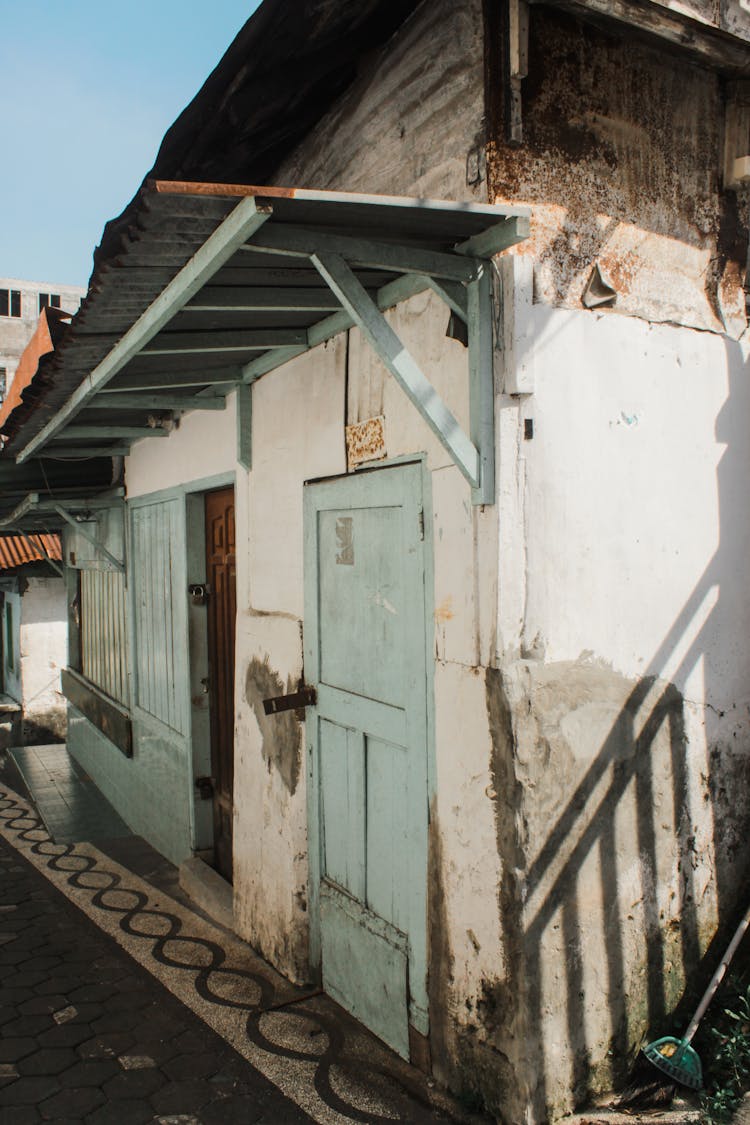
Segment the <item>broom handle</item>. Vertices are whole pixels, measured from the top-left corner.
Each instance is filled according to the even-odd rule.
[[[692,1040],[700,1022],[722,980],[731,961],[750,923],[750,908],[748,908],[735,933],[727,949],[723,959],[718,967],[711,980],[686,1031],[683,1042],[688,1043]]]

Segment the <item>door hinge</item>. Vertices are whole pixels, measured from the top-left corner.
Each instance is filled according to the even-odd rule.
[[[425,535],[425,530],[424,509],[420,509],[419,514],[418,520],[419,526],[419,537],[421,541],[424,541]]]

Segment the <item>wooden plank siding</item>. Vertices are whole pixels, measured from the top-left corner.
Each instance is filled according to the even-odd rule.
[[[124,576],[120,572],[105,570],[81,570],[80,576],[81,620],[81,669],[83,676],[109,696],[127,707],[129,703],[128,678],[128,653],[126,619],[126,600]]]
[[[174,637],[181,620],[178,602],[185,592],[173,585],[173,567],[181,572],[182,564],[173,556],[183,536],[178,500],[171,499],[133,508],[132,516],[132,562],[137,680],[137,703],[140,708],[175,731],[183,733],[187,730],[186,706],[183,689],[185,655],[175,650]]]

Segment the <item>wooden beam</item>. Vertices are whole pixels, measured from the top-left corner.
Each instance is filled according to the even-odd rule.
[[[83,525],[81,521],[77,520],[64,508],[59,504],[55,504],[53,510],[72,527],[76,529],[76,532],[93,545],[95,549],[101,553],[113,566],[120,573],[125,573],[125,566],[123,562],[119,560],[90,532]]]
[[[306,343],[306,329],[273,328],[269,329],[228,330],[217,329],[206,331],[182,332],[165,332],[141,350],[140,355],[157,356],[184,354],[220,354],[225,352],[266,350],[273,347],[301,345]]]
[[[161,371],[157,369],[123,374],[118,377],[117,386],[100,393],[111,394],[113,399],[124,391],[134,392],[139,391],[155,393],[162,389],[178,391],[182,388],[220,386],[242,382],[241,369],[239,364],[235,367],[216,370],[203,370],[199,368],[183,371]]]
[[[462,319],[464,323],[468,323],[468,307],[467,292],[464,286],[441,279],[429,278],[428,282],[429,286],[454,313]]]
[[[250,383],[273,370],[274,370],[309,350],[307,346],[297,346],[271,349],[257,359],[250,362],[242,370],[242,380],[246,383]]]
[[[143,393],[119,392],[101,393],[87,403],[84,410],[108,411],[141,410],[145,412],[162,411],[173,413],[194,410],[207,410],[220,411],[226,408],[226,398],[218,395],[209,396],[172,394],[168,391],[162,395]]]
[[[78,460],[99,457],[106,457],[127,456],[130,451],[130,445],[121,443],[103,446],[62,446],[52,443],[41,452],[32,456],[36,458],[55,460],[61,461],[71,459]]]
[[[353,318],[378,356],[394,377],[472,487],[479,486],[479,459],[477,450],[429,381],[343,258],[335,255],[314,255],[312,259],[316,267]]]
[[[413,296],[426,290],[430,284],[429,280],[425,275],[405,274],[380,288],[374,298],[379,310],[384,311]],[[305,352],[307,347],[275,349],[252,361],[243,368],[243,380],[249,383],[274,370]],[[312,348],[324,343],[354,326],[355,320],[345,308],[320,321],[308,329],[308,348]]]
[[[337,255],[356,265],[392,272],[420,273],[462,282],[467,282],[477,275],[478,263],[467,261],[460,255],[397,245],[341,235],[331,235],[289,224],[275,226],[265,231],[258,231],[242,250],[251,253],[272,251],[277,254],[302,257]]]
[[[58,434],[56,440],[80,440],[108,438],[133,441],[149,437],[168,437],[168,431],[162,427],[104,425],[93,424],[89,425],[70,425]]]
[[[456,245],[455,249],[456,253],[469,256],[473,258],[490,258],[496,254],[528,238],[530,234],[530,219],[528,212],[508,217],[488,228],[484,231]]]
[[[251,196],[241,200],[227,217],[77,389],[50,421],[18,454],[16,460],[21,463],[53,437],[102,386],[106,385],[172,318],[200,289],[252,234],[270,217],[271,209],[266,205],[261,210]]]
[[[271,289],[236,287],[205,286],[192,302],[183,308],[180,315],[191,312],[316,311],[333,311],[339,307],[336,298],[327,287],[308,288],[276,287]]]
[[[746,75],[750,67],[750,43],[711,23],[711,17],[703,18],[697,14],[697,5],[691,5],[692,11],[680,11],[673,0],[556,0],[557,5],[577,16],[603,22],[615,21],[659,38],[688,55],[727,74]],[[716,5],[704,5],[709,14]],[[536,4],[542,0],[529,0]]]

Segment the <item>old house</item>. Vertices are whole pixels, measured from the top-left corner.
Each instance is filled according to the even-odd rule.
[[[266,0],[164,139],[155,167],[126,211],[105,229],[87,297],[34,394],[5,416],[3,464],[15,493],[0,513],[7,526],[62,526],[70,612],[69,749],[132,827],[178,864],[197,853],[232,882],[235,929],[289,977],[322,985],[396,1051],[508,1121],[546,1121],[624,1079],[638,1042],[665,1024],[721,923],[731,917],[747,862],[749,617],[744,571],[749,546],[745,276],[748,236],[750,18],[741,2],[413,2],[299,3],[290,21],[280,0]]]

